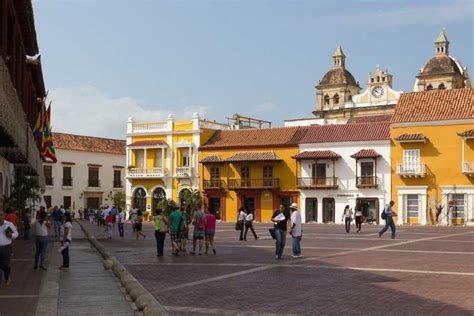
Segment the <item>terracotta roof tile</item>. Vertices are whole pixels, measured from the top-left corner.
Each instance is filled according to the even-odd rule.
[[[310,159],[337,159],[341,157],[341,156],[333,151],[329,150],[326,150],[322,151],[305,151],[298,154],[292,157],[293,158],[297,160]]]
[[[207,150],[221,148],[251,148],[274,147],[297,147],[299,143],[306,133],[307,127],[283,127],[281,128],[245,129],[237,130],[222,130],[218,131],[210,138],[208,142],[199,148],[201,150]]]
[[[382,115],[370,116],[354,117],[350,118],[347,122],[347,124],[365,123],[382,122],[390,122],[392,116],[391,114],[389,115]]]
[[[167,144],[165,141],[161,140],[144,140],[140,141],[136,141],[131,144],[127,145],[128,147],[147,146],[152,146],[156,145],[167,146]]]
[[[414,133],[412,134],[403,134],[395,138],[396,141],[401,142],[426,142],[426,138],[423,134],[419,133]]]
[[[382,156],[373,149],[361,149],[361,150],[351,156],[351,157],[356,159],[365,158],[376,158]]]
[[[277,155],[273,152],[242,152],[234,155],[226,159],[225,161],[229,162],[250,161],[281,161],[282,159]]]
[[[342,142],[363,141],[386,140],[390,140],[390,129],[389,122],[378,122],[376,123],[343,124],[330,125],[314,126],[307,127],[308,129],[306,134],[300,143],[321,143]]]
[[[215,163],[224,162],[224,160],[220,157],[222,156],[216,155],[211,155],[204,158],[199,162],[204,163]]]
[[[458,134],[459,136],[469,138],[473,138],[474,136],[474,129],[473,129],[459,133]]]
[[[53,133],[52,135],[54,144],[56,149],[80,151],[95,152],[115,154],[126,155],[126,144],[125,140],[119,140],[95,137],[60,133]]]
[[[391,121],[393,123],[411,122],[434,121],[470,119],[474,119],[474,89],[470,88],[463,88],[461,89],[437,90],[408,93],[403,93],[400,98],[396,106],[394,114]]]

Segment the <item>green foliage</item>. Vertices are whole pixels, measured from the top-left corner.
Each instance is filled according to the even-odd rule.
[[[193,192],[186,190],[187,191],[183,191],[181,196],[184,201],[184,205],[187,206],[189,205],[192,213],[199,209],[202,209],[203,202],[203,198],[198,190],[194,190]]]
[[[113,205],[118,208],[123,209],[121,210],[125,209],[126,197],[125,193],[122,191],[116,191],[112,197]]]
[[[162,209],[165,216],[169,216],[174,210],[178,208],[178,206],[176,202],[174,200],[170,199],[162,199],[158,204],[158,208]]]
[[[32,177],[26,176],[24,174],[17,172],[15,175],[15,181],[11,188],[11,193],[9,197],[5,197],[5,203],[6,207],[9,207],[20,214],[20,219],[22,215],[24,210],[27,206],[30,206],[26,203],[30,202],[33,204],[37,202],[41,201],[41,196],[39,192],[40,189],[38,181],[36,177]]]

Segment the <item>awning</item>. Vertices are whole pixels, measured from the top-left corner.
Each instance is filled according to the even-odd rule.
[[[379,153],[378,153],[373,149],[361,149],[361,150],[350,156],[355,159],[370,158],[377,158],[381,156]]]
[[[273,152],[242,152],[234,155],[230,157],[225,160],[227,162],[252,161],[281,161],[282,159],[277,155]]]
[[[204,158],[199,162],[201,163],[224,163],[225,161],[218,155],[211,155]]]
[[[465,138],[474,138],[474,129],[473,129],[459,133],[458,134],[457,132],[458,136]]]
[[[306,151],[302,152],[297,155],[296,155],[291,158],[298,160],[303,160],[308,159],[306,160],[315,159],[337,159],[342,157],[338,154],[330,150],[326,150],[324,151]]]
[[[426,138],[423,134],[419,133],[415,133],[413,134],[403,134],[395,138],[396,141],[401,142],[423,142],[425,143],[427,139]]]

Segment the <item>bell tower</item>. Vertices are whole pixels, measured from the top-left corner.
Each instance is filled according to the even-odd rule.
[[[344,54],[340,45],[338,45],[332,57],[333,57],[333,69],[338,68],[345,68],[345,60],[346,56]]]
[[[437,55],[444,55],[449,56],[449,42],[446,35],[445,30],[444,28],[443,28],[436,40],[435,43],[436,52],[434,53]]]

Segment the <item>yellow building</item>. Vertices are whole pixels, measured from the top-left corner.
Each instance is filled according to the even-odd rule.
[[[176,120],[170,115],[165,122],[135,122],[130,118],[127,125],[127,143],[126,202],[127,209],[136,208],[149,211],[156,209],[159,201],[165,198],[170,198],[180,203],[180,197],[185,190],[193,191],[199,189],[198,164],[198,147],[204,143],[214,134],[215,130],[229,128],[225,125],[200,119],[199,114],[194,114],[191,120]]]
[[[306,127],[288,127],[282,128],[227,130],[217,131],[207,143],[199,148],[199,152],[201,188],[207,205],[211,210],[215,211],[222,220],[231,222],[236,220],[238,209],[242,206],[249,210],[254,211],[256,221],[263,222],[270,221],[272,213],[281,204],[288,205],[299,200],[299,193],[296,187],[296,164],[292,156],[298,155],[298,144],[306,132]]]
[[[447,224],[466,224],[474,221],[474,89],[470,88],[447,90],[437,90],[402,94],[392,119],[391,131],[392,198],[396,203],[395,208],[398,212],[398,223],[421,224],[436,224],[436,209],[439,205],[444,206],[437,222]]]

